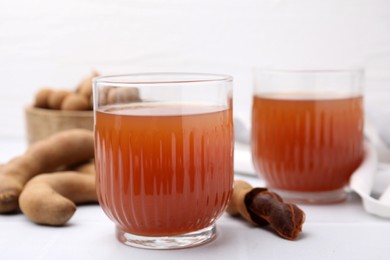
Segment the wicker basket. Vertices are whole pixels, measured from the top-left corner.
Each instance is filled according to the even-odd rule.
[[[29,106],[25,110],[26,127],[28,143],[31,144],[37,141],[45,138],[55,133],[65,130],[76,128],[80,128],[84,129],[93,130],[93,111],[66,111],[45,109],[37,108]]]

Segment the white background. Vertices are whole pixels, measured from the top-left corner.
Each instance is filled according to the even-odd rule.
[[[74,89],[80,79],[95,69],[104,74],[152,71],[189,71],[223,73],[234,75],[235,80],[235,115],[249,122],[252,84],[252,71],[253,67],[284,68],[341,68],[353,66],[363,66],[367,71],[366,98],[367,111],[376,116],[389,108],[390,88],[390,0],[176,0],[0,0],[0,82],[1,86],[0,103],[0,138],[25,138],[23,108],[31,102],[36,91],[45,86]]]
[[[252,69],[256,67],[279,68],[339,68],[361,66],[367,70],[365,99],[368,116],[383,136],[390,136],[390,88],[390,0],[17,0],[0,0],[0,162],[24,151],[24,107],[32,102],[35,92],[45,86],[57,88],[75,88],[79,80],[95,69],[104,74],[155,71],[191,71],[233,74],[235,81],[235,115],[248,123],[250,116],[252,81]],[[255,229],[225,215],[219,221],[221,237],[213,243],[189,250],[166,251],[162,252],[130,249],[121,245],[114,239],[114,227],[97,206],[80,207],[67,228],[55,229],[32,224],[22,215],[0,215],[1,232],[7,235],[0,236],[1,259],[68,259],[72,257],[102,259],[176,259],[230,259],[253,259],[257,257],[268,259],[293,258],[300,259],[388,259],[388,220],[367,214],[355,194],[346,203],[329,206],[303,206],[308,218],[301,241],[294,242],[282,240],[267,230]],[[258,184],[258,179],[252,177],[253,184]]]

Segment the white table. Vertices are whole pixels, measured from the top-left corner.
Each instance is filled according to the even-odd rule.
[[[217,222],[218,238],[209,244],[193,248],[177,250],[153,250],[137,249],[123,245],[116,240],[114,232],[114,226],[98,205],[89,205],[79,206],[75,214],[67,225],[63,227],[52,227],[36,225],[21,214],[5,215],[0,215],[0,260],[17,259],[27,259],[31,260],[40,259],[108,259],[112,260],[127,259],[197,259],[337,259],[390,259],[390,220],[370,215],[364,211],[359,197],[355,194],[351,193],[346,201],[339,204],[315,206],[311,205],[299,205],[306,212],[306,221],[303,227],[303,232],[296,241],[284,240],[268,229],[255,227],[243,221],[224,214]],[[14,156],[24,151],[25,145],[22,140],[0,140],[0,162],[4,162]],[[257,178],[238,174],[235,178],[241,178],[257,186],[262,184],[261,180]]]

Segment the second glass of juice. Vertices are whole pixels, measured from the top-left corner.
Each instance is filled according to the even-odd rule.
[[[363,160],[363,130],[364,122],[362,86],[363,82],[363,70],[294,71],[272,70],[257,70],[255,76],[255,84],[252,111],[252,151],[254,167],[270,188],[278,192],[281,196],[290,201],[312,203],[327,203],[341,201],[346,197],[345,188],[351,175]]]
[[[216,236],[215,222],[224,211],[232,191],[233,181],[233,142],[232,99],[232,77],[223,75],[182,73],[151,73],[101,77],[94,79],[95,137],[95,155],[97,175],[97,190],[100,204],[107,215],[116,225],[117,238],[125,244],[137,247],[156,249],[164,249],[190,247],[208,242]]]

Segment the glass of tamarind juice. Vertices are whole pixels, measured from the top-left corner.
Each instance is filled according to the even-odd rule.
[[[100,205],[108,216],[116,225],[116,236],[122,243],[136,247],[154,249],[162,249],[185,248],[203,244],[216,238],[216,221],[224,212],[231,194],[233,185],[233,146],[234,142],[232,112],[232,77],[224,75],[188,73],[147,73],[116,76],[103,76],[94,79],[94,112],[95,154],[97,177],[97,191]]]
[[[254,166],[260,177],[264,179],[268,187],[277,192],[285,199],[294,202],[319,204],[343,201],[346,197],[346,187],[351,175],[363,160],[363,127],[364,123],[363,108],[363,92],[362,88],[364,72],[360,68],[351,70],[315,70],[309,71],[255,70],[251,136],[252,156]]]

